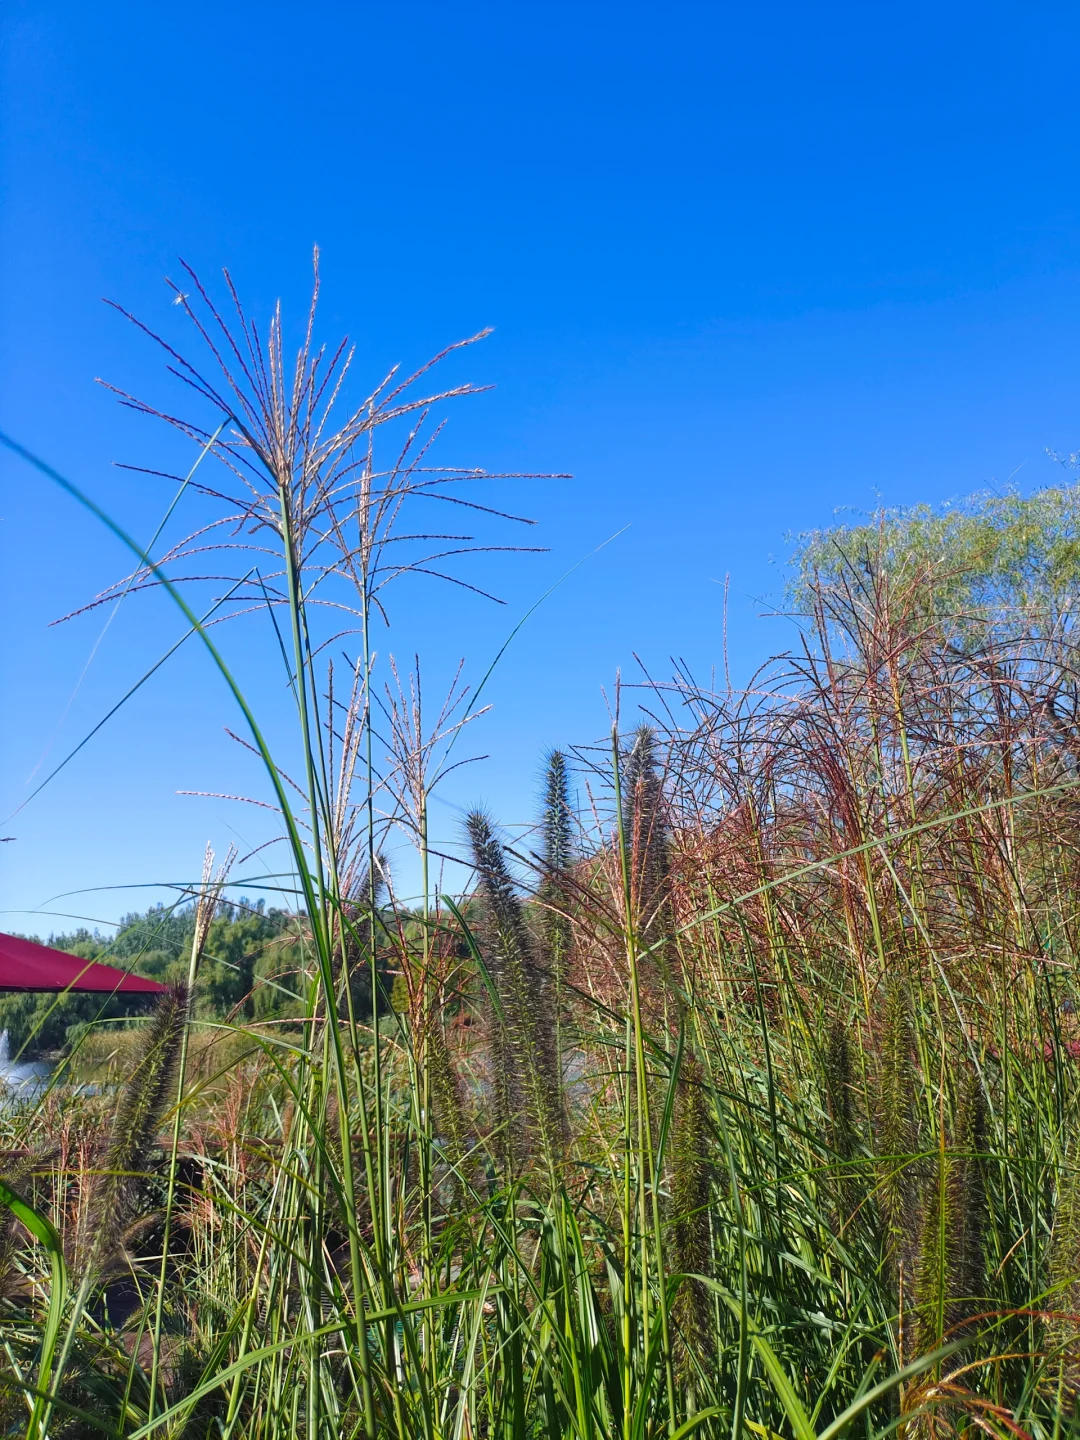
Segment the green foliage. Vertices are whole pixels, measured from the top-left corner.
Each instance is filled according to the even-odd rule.
[[[145,1012],[145,1001],[137,997],[76,994],[58,996],[46,993],[13,993],[0,996],[0,1032],[7,1031],[11,1056],[31,1059],[61,1048],[76,1027],[102,1020],[112,1021]],[[82,930],[73,934],[50,937],[48,943],[83,959],[112,961],[112,956],[105,941],[98,934]],[[154,970],[135,965],[135,971],[157,978]]]
[[[0,1205],[0,1306],[18,1288],[21,1277],[16,1263],[21,1241],[21,1229],[14,1212],[7,1205]],[[51,1157],[43,1146],[40,1150],[27,1149],[20,1153],[5,1157],[3,1177],[6,1184],[27,1199],[32,1200],[35,1174]],[[3,1413],[0,1405],[0,1418]]]
[[[185,958],[190,947],[195,925],[195,908],[192,903],[168,906],[159,903],[152,906],[144,913],[132,912],[123,918],[109,950],[113,963],[132,960],[141,960],[150,955],[165,957],[171,961]]]
[[[270,908],[261,899],[252,905],[224,905],[210,927],[196,995],[198,1013],[223,1019],[233,1014],[270,1022],[301,1015],[306,947],[302,918],[282,909]],[[49,936],[45,943],[84,959],[100,960],[168,984],[185,980],[195,920],[194,903],[170,908],[159,904],[124,917],[111,943],[95,930]],[[136,996],[13,994],[0,997],[0,1031],[8,1031],[10,1052],[28,1059],[59,1050],[76,1032],[91,1023],[122,1021],[145,1013],[146,1001]]]
[[[887,575],[896,589],[918,588],[925,610],[969,639],[988,623],[1043,626],[1073,602],[1080,586],[1080,485],[1044,488],[1027,498],[1013,491],[1001,496],[983,492],[942,510],[923,505],[904,510],[882,510],[862,524],[847,524],[801,535],[793,557],[792,597],[801,610],[812,611],[818,590],[828,594],[848,590],[868,595],[874,590],[876,576]]]
[[[1051,1359],[1047,1381],[1052,1387],[1061,1386],[1071,1408],[1080,1392],[1080,1173],[1077,1169],[1075,1154],[1070,1154],[1062,1166],[1058,1177],[1056,1214],[1048,1259],[1049,1280],[1052,1288],[1047,1304],[1051,1316],[1046,1327],[1046,1340]]]

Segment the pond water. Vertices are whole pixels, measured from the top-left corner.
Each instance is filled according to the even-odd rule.
[[[8,1031],[4,1030],[0,1032],[0,1106],[24,1099],[32,1099],[43,1089],[51,1070],[50,1064],[44,1061],[12,1062],[10,1054],[10,1043]]]

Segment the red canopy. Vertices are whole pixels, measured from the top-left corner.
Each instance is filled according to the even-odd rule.
[[[161,984],[106,964],[85,960],[22,938],[0,934],[0,992],[20,991],[30,992],[69,991],[78,992],[161,993],[165,988]]]

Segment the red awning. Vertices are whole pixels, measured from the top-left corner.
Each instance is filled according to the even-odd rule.
[[[87,960],[17,937],[0,934],[0,992],[44,992],[57,991],[121,993],[162,993],[165,988],[161,984],[112,966]]]

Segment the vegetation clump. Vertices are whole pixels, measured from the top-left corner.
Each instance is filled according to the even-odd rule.
[[[416,574],[482,590],[454,566],[498,540],[405,520],[422,502],[494,526],[526,523],[458,488],[498,478],[434,462],[428,413],[473,387],[432,388],[432,367],[389,375],[346,410],[351,349],[317,347],[314,308],[295,364],[286,360],[280,314],[259,331],[227,282],[229,317],[193,275],[175,293],[211,363],[177,360],[197,413],[169,415],[216,477],[183,478],[184,495],[208,507],[164,565],[130,541],[138,586],[163,586],[200,636],[242,716],[288,856],[287,909],[222,901],[226,869],[191,892],[196,902],[129,918],[110,947],[84,934],[61,943],[132,962],[171,987],[149,1021],[67,999],[52,1008],[0,1000],[13,1050],[110,1047],[122,1058],[101,1085],[85,1086],[68,1063],[31,1100],[0,1106],[0,1417],[3,1435],[410,1440],[624,1440],[978,1434],[1052,1440],[1066,1433],[1080,1380],[1079,971],[1078,967],[1080,672],[1074,639],[1075,489],[877,519],[806,540],[794,587],[806,633],[745,691],[700,686],[683,670],[642,693],[643,724],[604,751],[565,749],[548,756],[537,839],[513,849],[484,810],[467,814],[456,855],[468,878],[451,894],[429,829],[429,803],[478,700],[456,682],[432,725],[418,680],[377,659],[395,585]],[[256,612],[295,714],[291,754],[279,757],[228,668],[224,645],[188,605],[208,546],[231,572],[206,599],[216,620]],[[358,650],[344,692],[327,657],[341,614]],[[393,833],[415,846],[420,894],[398,895]]]

